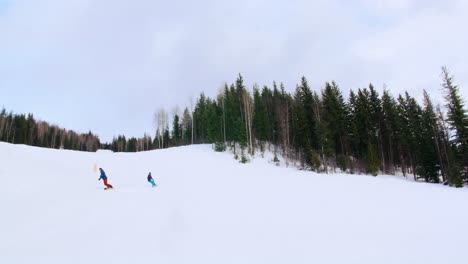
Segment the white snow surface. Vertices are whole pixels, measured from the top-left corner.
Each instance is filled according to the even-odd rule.
[[[232,153],[215,153],[209,145],[199,145],[136,153],[119,153],[105,152],[89,153],[61,150],[55,150],[0,143],[0,263],[218,263],[354,263],[358,264],[393,263],[467,263],[468,231],[467,189],[457,189],[444,186],[406,181],[399,177],[382,176],[377,177],[336,174],[319,174],[274,166],[265,159],[257,158],[245,165],[233,159]],[[92,171],[95,163],[106,171],[114,190],[104,191],[98,173]],[[159,187],[153,188],[145,179],[150,170]]]

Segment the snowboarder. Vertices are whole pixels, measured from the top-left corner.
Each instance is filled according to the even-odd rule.
[[[97,180],[99,180],[103,179],[104,183],[104,185],[107,187],[104,189],[109,189],[113,188],[113,186],[109,184],[108,185],[107,178],[107,177],[103,169],[101,168],[99,168],[101,175],[100,173],[100,178]]]
[[[151,175],[151,171],[148,175],[147,179],[149,183],[150,182],[152,185],[152,187],[155,187],[156,186],[156,182],[155,184],[154,180]]]

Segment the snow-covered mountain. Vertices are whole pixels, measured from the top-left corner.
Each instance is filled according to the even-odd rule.
[[[376,177],[333,174],[326,175],[273,166],[267,160],[257,159],[245,165],[233,159],[231,154],[214,152],[208,144],[137,153],[114,153],[103,151],[92,153],[45,149],[0,143],[0,263],[217,263],[357,263],[361,264],[390,263],[467,263],[468,230],[467,190],[406,181],[399,177]],[[114,190],[104,191],[98,173],[93,171],[94,164],[104,169]],[[146,180],[147,172],[151,172],[159,187],[153,188]]]

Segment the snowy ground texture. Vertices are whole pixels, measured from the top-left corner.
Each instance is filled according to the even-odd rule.
[[[204,263],[349,263],[364,264],[387,263],[468,263],[468,230],[468,189],[457,189],[444,186],[405,181],[399,177],[378,177],[343,175],[322,175],[274,166],[265,160],[257,159],[248,165],[239,164],[229,153],[216,153],[206,144],[133,154],[103,152],[91,153],[44,149],[0,143],[0,263]],[[92,172],[95,163],[104,168],[115,190],[105,191],[97,173]],[[145,178],[150,170],[159,187],[152,189]]]

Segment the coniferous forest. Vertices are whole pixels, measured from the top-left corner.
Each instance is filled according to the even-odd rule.
[[[23,144],[40,147],[47,148],[64,149],[82,151],[95,151],[99,148],[100,144],[99,138],[91,132],[79,134],[73,131],[62,128],[55,125],[51,125],[45,121],[37,121],[32,114],[25,115],[23,114],[15,114],[12,112],[7,113],[6,109],[3,108],[0,113],[0,141],[16,144]]]
[[[146,135],[142,138],[127,138],[121,134],[110,143],[100,144],[98,137],[91,133],[78,135],[77,133],[49,125],[45,122],[36,122],[32,116],[7,114],[4,109],[0,115],[0,140],[12,143],[54,148],[61,148],[85,151],[95,151],[98,147],[119,152],[136,152],[192,144],[211,143],[218,152],[230,148],[242,162],[248,161],[248,157],[259,151],[263,152],[267,148],[287,160],[298,164],[300,168],[322,173],[342,172],[375,175],[379,173],[394,175],[399,174],[432,183],[443,183],[461,188],[468,180],[468,118],[464,100],[459,93],[459,88],[454,82],[454,78],[444,66],[441,75],[445,102],[443,106],[433,104],[428,93],[424,91],[422,105],[407,92],[394,96],[386,89],[380,94],[371,83],[368,87],[350,91],[347,99],[336,82],[326,83],[320,91],[312,89],[304,76],[293,93],[286,92],[284,85],[273,82],[272,87],[254,85],[252,90],[246,87],[240,74],[234,84],[226,85],[216,98],[210,98],[201,93],[193,109],[185,108],[182,114],[175,112],[171,118],[163,108],[155,113],[154,122],[157,129],[154,137]]]

